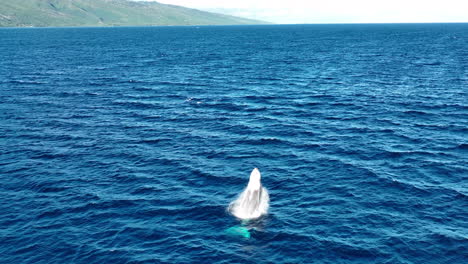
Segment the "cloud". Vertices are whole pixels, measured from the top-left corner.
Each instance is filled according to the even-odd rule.
[[[289,0],[285,1],[271,0],[194,0],[158,0],[158,2],[215,11],[220,11],[236,15],[265,20],[280,23],[354,23],[387,22],[468,22],[468,1],[464,0],[379,0],[323,0],[319,1],[315,0]]]

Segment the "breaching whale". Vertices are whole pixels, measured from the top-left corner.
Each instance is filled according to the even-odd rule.
[[[247,186],[244,190],[237,198],[237,199],[231,202],[228,209],[230,213],[238,218],[247,220],[251,219],[255,219],[260,217],[268,213],[269,203],[269,195],[267,189],[262,186],[261,181],[261,175],[258,169],[254,168],[250,175],[250,178]]]

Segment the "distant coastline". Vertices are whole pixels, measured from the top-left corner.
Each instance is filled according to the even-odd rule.
[[[0,9],[0,27],[22,27],[26,28],[43,27],[102,27],[125,26],[172,26],[195,25],[237,25],[260,24],[270,24],[267,22],[261,21],[203,11],[178,6],[162,4],[157,2],[137,2],[125,0],[63,0],[59,1],[55,0],[24,0],[20,1],[12,0],[3,0]]]

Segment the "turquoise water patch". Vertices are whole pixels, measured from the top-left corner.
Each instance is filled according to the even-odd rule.
[[[251,236],[250,231],[245,227],[239,226],[236,226],[229,228],[225,231],[227,235],[234,236],[238,236],[246,238],[250,238]]]

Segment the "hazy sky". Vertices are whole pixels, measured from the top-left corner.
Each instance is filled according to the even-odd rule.
[[[157,0],[158,2],[172,4],[201,9],[217,11],[221,9],[228,9],[232,14],[236,15],[265,20],[277,23],[344,23],[399,22],[468,22],[468,0],[323,0],[319,1],[315,0]]]

